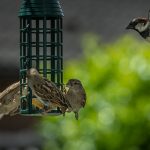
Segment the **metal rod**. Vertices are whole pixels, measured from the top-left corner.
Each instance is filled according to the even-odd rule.
[[[39,19],[36,19],[36,67],[39,71]],[[32,57],[33,57],[33,56],[32,55]]]
[[[31,31],[32,25],[31,18],[27,18],[27,22],[26,26],[29,26],[27,30],[27,36],[28,34],[27,41],[28,45],[27,49],[28,53],[28,59],[27,57],[28,61],[27,59],[28,63],[28,68],[27,69],[31,68],[32,66],[32,43],[31,45],[32,41],[32,36]],[[32,93],[31,88],[29,93],[31,93],[27,96],[29,96],[28,101],[28,105],[29,113],[32,113]]]
[[[43,73],[44,77],[47,77],[47,46],[46,48],[47,40],[46,29],[46,25],[47,21],[46,23],[47,19],[46,21],[46,15],[43,20]]]
[[[55,54],[55,45],[52,43],[55,43],[55,31],[52,30],[51,35],[51,44],[52,42],[51,46],[52,44],[51,49],[51,81],[55,82],[55,72],[53,71],[55,68],[55,58],[54,60]],[[52,18],[51,21],[51,29],[55,29],[55,18]]]
[[[62,46],[63,40],[63,34],[62,30],[63,26],[63,21],[61,17],[60,19],[60,30],[61,28],[60,34],[61,40],[60,38],[61,47],[60,45],[61,59],[61,64],[60,62],[61,66],[61,83],[63,86],[63,44]],[[63,88],[62,85],[61,88]]]
[[[57,76],[57,83],[59,87],[60,85],[60,68],[61,70],[60,65],[60,53],[59,44],[60,40],[59,33],[59,25],[60,27],[59,23],[59,19],[57,19],[57,41],[56,41],[58,45],[57,46],[57,71],[58,69]]]

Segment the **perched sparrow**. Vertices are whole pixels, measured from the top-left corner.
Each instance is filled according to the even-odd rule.
[[[150,18],[149,17],[150,11],[149,9],[148,18],[134,18],[129,24],[126,28],[127,29],[132,29],[136,31],[145,39],[149,42],[150,42]]]
[[[68,92],[67,90],[65,97],[67,101],[68,100],[71,106],[71,107],[68,108],[69,111],[73,111],[75,113],[75,117],[78,121],[78,113],[80,109],[81,108],[85,106],[86,100],[86,94],[81,82],[82,81],[80,81],[76,79],[71,79],[67,82],[66,87],[68,88]]]
[[[11,85],[7,88],[1,93],[0,94],[0,115],[1,117],[5,115],[14,115],[18,112],[18,108],[20,105],[20,99],[19,101],[20,95],[20,83],[18,82],[16,83],[15,83]]]
[[[61,110],[64,115],[68,106],[67,101],[66,101],[64,96],[63,94],[52,81],[49,81],[45,78],[41,76],[40,75],[38,71],[34,68],[32,68],[27,71],[28,85],[32,90],[33,94],[34,95],[36,96],[38,100],[42,103],[49,109],[45,110],[45,112],[47,112],[54,108],[59,107]]]

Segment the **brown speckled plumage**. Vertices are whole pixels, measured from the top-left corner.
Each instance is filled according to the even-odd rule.
[[[1,94],[0,92],[0,116],[2,117],[4,115],[13,115],[17,113],[18,112],[18,108],[20,105],[20,99],[19,101],[20,95],[20,83],[18,82],[16,83],[15,83],[6,88]]]
[[[71,106],[70,108],[69,106],[69,111],[73,111],[75,114],[75,119],[76,117],[77,121],[79,116],[78,113],[80,109],[81,108],[85,106],[86,102],[86,93],[84,89],[80,80],[76,79],[71,79],[67,82],[66,87],[68,87],[69,88],[65,96],[66,98],[69,102]]]
[[[50,81],[45,78],[41,76],[35,68],[32,68],[27,71],[28,84],[30,88],[31,88],[33,93],[37,98],[40,101],[46,106],[48,107],[48,110],[50,110],[54,108],[59,107],[63,113],[63,115],[68,107],[67,103],[63,94],[52,81]]]

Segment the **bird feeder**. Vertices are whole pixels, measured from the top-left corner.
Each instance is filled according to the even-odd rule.
[[[31,68],[36,68],[42,76],[52,81],[62,90],[63,82],[63,39],[62,24],[63,12],[60,5],[59,0],[22,0],[20,9],[19,13],[20,25],[20,90],[21,96],[20,98],[21,102],[20,113],[26,115],[38,115],[42,113],[42,110],[34,106],[32,102],[35,97],[32,93],[31,89],[27,85],[26,71]],[[62,112],[58,108],[48,113],[50,115],[58,115]]]

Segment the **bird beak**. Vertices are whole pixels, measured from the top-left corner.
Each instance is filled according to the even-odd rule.
[[[126,28],[127,29],[133,29],[133,27],[130,23]]]

